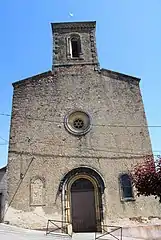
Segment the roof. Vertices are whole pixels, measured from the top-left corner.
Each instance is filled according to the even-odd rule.
[[[141,78],[136,77],[121,73],[106,69],[102,69],[100,70],[101,74],[102,74],[108,77],[118,80],[125,80],[123,81],[131,80],[138,81],[139,83],[140,79]]]
[[[140,79],[141,78],[139,78],[125,74],[121,73],[106,69],[101,69],[100,72],[101,74],[117,80],[124,80],[124,81],[131,80],[138,81],[139,83]],[[46,77],[54,75],[55,74],[51,71],[46,71],[48,72],[44,72],[27,78],[23,79],[22,79],[13,83],[12,82],[13,87],[14,87],[20,84],[40,79]]]
[[[5,167],[1,167],[0,170],[1,171],[6,171],[7,167],[8,166],[3,166]]]
[[[110,70],[102,68],[100,71],[101,74],[108,77],[118,80],[122,80],[126,81],[131,80],[138,81],[139,83],[140,79],[140,78],[135,77],[122,73],[117,72]],[[27,82],[36,80],[46,77],[54,75],[55,74],[51,71],[47,71],[47,72],[40,73],[36,75],[23,79],[20,80],[16,82],[12,83],[13,87],[17,86],[18,85],[23,83],[23,84]]]

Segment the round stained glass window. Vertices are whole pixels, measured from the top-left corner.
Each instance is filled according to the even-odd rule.
[[[83,135],[87,133],[90,129],[91,125],[90,122],[90,118],[88,114],[82,111],[76,111],[69,114],[69,115],[65,117],[65,128],[71,133],[75,135]]]

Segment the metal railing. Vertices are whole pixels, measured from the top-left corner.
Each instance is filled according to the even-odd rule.
[[[101,232],[98,237],[97,234],[99,233],[95,233],[95,240],[99,239],[101,240],[101,238],[106,236],[108,235],[112,237],[111,239],[123,240],[122,239],[122,227],[117,226],[103,225],[102,226],[102,234]],[[117,230],[117,235],[116,233]],[[118,233],[119,231],[119,235]]]
[[[69,235],[71,238],[72,234],[72,231],[70,235],[68,232],[68,226],[72,225],[71,224],[71,223],[63,221],[57,220],[48,220],[46,230],[46,235],[50,233],[63,233]]]
[[[105,239],[102,237],[108,236],[112,237],[109,239],[113,239],[122,240],[122,227],[117,226],[103,225],[101,227],[101,233],[95,232],[95,236],[94,238],[95,240],[100,239],[98,240]],[[58,220],[48,220],[46,230],[46,235],[50,233],[63,233],[69,235],[71,238],[72,236],[72,230],[70,234],[68,231],[68,227],[72,225],[70,224],[72,223]]]

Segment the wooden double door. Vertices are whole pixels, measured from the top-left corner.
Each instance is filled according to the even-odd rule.
[[[71,208],[72,222],[73,232],[97,232],[97,225],[99,224],[97,219],[96,208],[96,192],[93,184],[90,180],[83,178],[79,178],[72,184],[71,189]]]

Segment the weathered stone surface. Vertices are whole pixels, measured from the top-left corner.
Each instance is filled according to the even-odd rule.
[[[139,86],[139,79],[129,76],[104,69],[100,70],[98,63],[90,60],[94,45],[89,50],[90,40],[90,36],[88,28],[84,30],[78,31],[81,36],[84,50],[84,60],[75,60],[70,60],[70,66],[65,56],[64,36],[69,35],[71,30],[56,31],[56,40],[61,46],[61,50],[58,54],[58,59],[53,66],[53,71],[45,73],[13,84],[14,88],[10,140],[8,164],[8,168],[9,202],[10,206],[6,215],[6,219],[15,224],[33,228],[38,228],[45,227],[48,218],[58,219],[62,220],[62,208],[61,195],[58,190],[60,182],[64,175],[69,171],[76,167],[85,166],[96,170],[103,177],[105,184],[105,190],[103,196],[103,206],[104,222],[112,220],[135,217],[136,216],[160,216],[160,207],[157,201],[152,198],[136,197],[135,201],[127,202],[120,201],[120,188],[118,178],[120,173],[128,172],[137,161],[142,161],[144,156],[151,153],[151,146],[143,104]],[[89,114],[91,118],[92,124],[91,130],[85,135],[80,137],[74,136],[67,131],[64,126],[64,118],[68,113],[77,109],[81,109]],[[35,176],[45,180],[43,201],[39,201],[38,206],[31,205],[31,181]],[[17,191],[11,204],[10,202],[17,189]],[[17,187],[21,180],[18,190]]]

